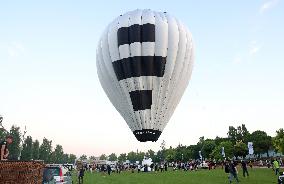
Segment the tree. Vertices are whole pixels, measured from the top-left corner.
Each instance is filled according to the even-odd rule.
[[[204,136],[203,136],[199,138],[199,142],[197,143],[203,144],[203,143],[205,140]]]
[[[80,156],[79,160],[87,160],[87,155],[84,154]],[[102,158],[101,160],[103,160]],[[105,159],[104,158],[104,160],[105,160]]]
[[[153,159],[154,160],[152,161],[157,163],[165,160],[166,159],[165,156],[165,150],[159,150],[156,154]]]
[[[77,159],[76,155],[73,154],[69,154],[68,164],[69,163],[75,163],[76,157]]]
[[[33,143],[32,147],[33,147],[32,153],[33,152],[32,154],[33,158],[33,160],[38,160],[39,158],[39,141],[37,140],[36,139]]]
[[[165,153],[166,155],[166,144],[165,140],[163,140],[160,146],[161,150],[160,150],[159,154],[158,158],[159,156],[160,161],[165,160],[166,156]]]
[[[222,147],[224,147],[225,153],[227,158],[232,158],[234,156],[233,153],[233,145],[231,141],[225,141],[223,142],[222,142],[216,147],[215,148],[210,155],[211,157],[216,159],[217,160],[222,160],[224,159],[221,153],[222,153]]]
[[[237,127],[237,141],[242,141],[243,143],[247,143],[248,141],[248,137],[249,139],[250,134],[245,125],[246,124],[242,124],[242,125]]]
[[[117,161],[117,157],[115,153],[111,153],[108,158],[109,161]]]
[[[269,157],[268,152],[271,147],[272,143],[272,139],[271,137],[267,135],[267,133],[263,131],[258,130],[254,132],[250,135],[250,141],[254,143],[253,144],[255,154],[258,154],[267,153],[267,157],[268,155]]]
[[[39,158],[40,160],[44,160],[45,162],[50,163],[51,159],[50,157],[52,152],[52,141],[50,141],[46,138],[43,138],[43,141],[39,148]]]
[[[145,153],[144,152],[140,152],[136,154],[136,161],[138,161],[142,162],[143,158],[144,160]]]
[[[230,139],[226,137],[226,138],[219,137],[217,136],[214,140],[217,147],[221,142],[230,141]]]
[[[216,146],[215,141],[213,140],[208,139],[204,141],[201,151],[202,153],[205,158],[209,158],[211,153],[214,149]]]
[[[127,156],[126,153],[123,153],[119,155],[118,160],[120,163],[125,162],[127,160]]]
[[[20,128],[15,125],[13,125],[8,133],[4,128],[0,128],[0,140],[4,140],[7,135],[9,135],[13,136],[13,143],[8,147],[9,149],[9,159],[12,160],[18,160],[20,156],[21,161],[22,160],[43,160],[47,163],[53,162],[56,163],[74,163],[76,159],[76,155],[70,154],[64,154],[63,149],[61,145],[56,145],[55,149],[52,153],[52,141],[47,140],[49,139],[44,138],[42,143],[41,146],[38,140],[33,141],[31,136],[27,136],[27,137],[22,143],[22,133],[20,132]],[[23,136],[26,133],[24,132]]]
[[[52,158],[51,158],[53,163],[59,164],[63,164],[63,158],[64,154],[63,147],[60,145],[56,145],[55,149],[52,153]]]
[[[153,160],[155,156],[155,152],[154,151],[150,149],[151,150],[149,150],[145,153],[145,157],[146,155],[147,157],[152,159]]]
[[[18,127],[14,125],[13,125],[10,130],[10,135],[13,136],[13,144],[9,145],[9,159],[12,160],[18,160],[19,156],[20,156],[21,146],[21,136],[20,127]]]
[[[175,161],[175,157],[176,153],[175,149],[173,149],[170,145],[170,148],[166,150],[166,161],[171,162]]]
[[[193,148],[193,153],[194,159],[199,159],[200,158],[199,155],[199,150],[200,152],[202,148],[205,140],[204,137],[205,136],[203,136],[199,138],[199,142],[191,148]]]
[[[241,141],[238,141],[234,146],[234,156],[239,157],[245,157],[248,153],[248,149],[246,144]]]
[[[7,132],[4,130],[6,129],[0,128],[0,141],[5,140],[6,136],[7,136]]]
[[[184,161],[185,160],[186,150],[186,146],[184,146],[181,144],[180,144],[176,147],[175,152],[175,160],[178,161]]]
[[[107,160],[107,156],[104,154],[103,154],[98,158],[101,160]]]
[[[187,146],[186,151],[186,156],[187,160],[193,159],[197,158],[195,157],[195,153],[196,145],[189,145],[191,146]]]
[[[91,156],[90,155],[89,160],[95,160],[97,158],[95,156]]]
[[[69,163],[69,155],[65,153],[64,152],[63,157],[61,163],[65,164],[63,163]]]
[[[24,142],[22,151],[21,156],[21,160],[32,160],[33,158],[33,143],[32,138],[31,136],[27,136],[27,137]]]
[[[248,141],[248,138],[250,134],[245,125],[246,124],[241,124],[243,125],[239,126],[236,128],[232,126],[229,126],[229,130],[227,134],[229,139],[231,140],[233,144],[236,144],[237,141],[241,141],[245,143],[249,142]]]
[[[284,153],[284,129],[282,128],[276,131],[276,133],[277,133],[275,138],[273,140],[273,144],[276,150],[277,151],[282,153],[283,155]]]
[[[237,139],[237,129],[235,127],[231,126],[229,126],[229,130],[227,134],[229,139],[234,143],[236,143]]]
[[[127,159],[132,163],[134,163],[136,160],[136,153],[132,151],[127,154]]]

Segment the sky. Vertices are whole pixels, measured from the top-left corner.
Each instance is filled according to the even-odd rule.
[[[284,4],[283,0],[274,0],[230,1],[224,0],[204,1],[162,1],[156,0],[128,1],[72,1],[66,0],[58,1],[54,0],[46,1],[18,1],[0,1],[0,113],[4,118],[3,125],[9,129],[14,123],[22,128],[27,127],[27,134],[40,141],[45,137],[53,141],[53,146],[59,144],[63,146],[65,152],[80,155],[85,154],[98,156],[104,153],[109,154],[113,152],[117,154],[132,151],[158,150],[163,139],[166,143],[166,147],[176,146],[180,143],[184,145],[196,144],[199,137],[212,138],[219,136],[225,137],[230,125],[235,126],[245,123],[250,132],[257,130],[263,130],[273,137],[276,130],[284,126],[284,74],[283,70],[284,66]],[[181,20],[189,29],[193,36],[195,48],[195,62],[191,80],[174,114],[157,142],[140,143],[136,139],[120,115],[111,104],[100,85],[96,71],[96,49],[99,38],[107,25],[119,15],[138,8],[167,12]]]

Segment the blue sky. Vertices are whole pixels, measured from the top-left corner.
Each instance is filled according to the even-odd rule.
[[[284,91],[284,54],[283,50],[284,36],[284,2],[280,0],[250,1],[139,1],[106,1],[6,1],[0,2],[0,112],[4,117],[4,125],[9,126],[16,124],[22,127],[27,126],[28,134],[41,140],[45,136],[57,144],[63,145],[65,151],[80,154],[96,155],[114,152],[119,153],[137,149],[142,150],[152,149],[157,150],[162,140],[166,140],[167,146],[180,144],[194,144],[203,135],[213,139],[216,135],[225,136],[229,125],[238,125],[245,122],[250,131],[261,129],[273,136],[276,129],[283,127]],[[141,9],[148,8],[157,11],[166,11],[183,21],[189,28],[193,35],[196,51],[196,59],[191,81],[181,101],[168,125],[157,143],[138,143],[127,126],[108,100],[101,87],[96,72],[96,48],[98,40],[106,26],[116,17],[126,12],[137,8]]]

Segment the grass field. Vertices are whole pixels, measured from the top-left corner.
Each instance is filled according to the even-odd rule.
[[[84,184],[224,184],[229,183],[227,175],[224,171],[219,169],[209,171],[207,170],[202,170],[194,172],[174,171],[169,171],[161,173],[153,173],[155,172],[147,173],[136,173],[124,172],[120,174],[112,173],[110,176],[99,173],[93,173],[85,172]],[[240,183],[243,184],[268,184],[277,183],[277,178],[273,173],[272,169],[260,169],[256,168],[254,169],[249,169],[250,176],[247,178],[243,177],[240,169],[239,175]],[[78,179],[74,176],[73,181],[76,181],[73,183],[78,183]]]

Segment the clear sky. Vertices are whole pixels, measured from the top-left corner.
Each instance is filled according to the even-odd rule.
[[[53,141],[53,145],[61,143],[65,152],[92,155],[108,154],[112,152],[120,153],[138,149],[143,151],[149,149],[158,150],[162,140],[166,140],[166,146],[182,144],[195,144],[200,136],[211,138],[217,136],[225,136],[229,125],[238,125],[244,122],[251,132],[258,129],[267,131],[271,135],[275,135],[275,130],[284,127],[284,45],[284,2],[280,0],[229,1],[225,0],[213,1],[164,1],[153,0],[133,1],[66,1],[22,1],[0,1],[0,112],[4,117],[4,125],[9,128],[13,123],[22,127],[27,126],[28,134],[41,141],[44,136]],[[111,104],[100,85],[96,71],[96,48],[98,40],[104,29],[114,18],[126,12],[138,8],[142,9],[147,8],[158,11],[166,11],[183,21],[189,28],[193,35],[196,51],[196,59],[191,81],[179,105],[160,138],[156,143],[139,143],[135,138],[123,119]]]

